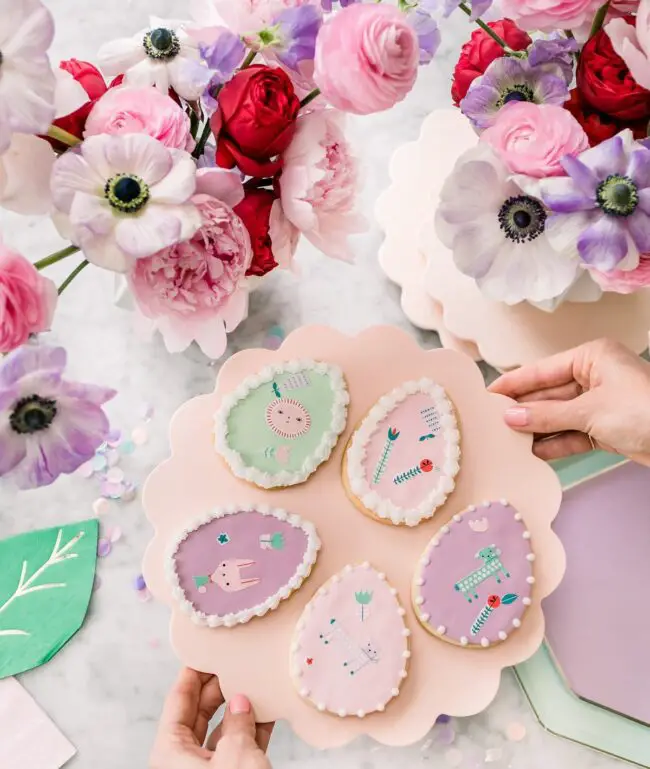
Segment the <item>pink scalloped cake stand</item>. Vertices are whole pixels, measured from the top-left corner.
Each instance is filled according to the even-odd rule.
[[[474,282],[456,269],[450,252],[436,237],[433,218],[441,188],[459,156],[477,142],[476,136],[467,120],[456,110],[438,110],[425,119],[419,140],[399,147],[391,161],[391,186],[381,195],[376,208],[376,217],[386,236],[379,253],[380,265],[389,278],[402,287],[402,306],[408,318],[418,327],[438,331],[444,346],[463,351],[502,370],[508,370],[601,336],[618,339],[636,352],[647,349],[650,324],[650,290],[627,296],[609,293],[596,303],[565,302],[553,313],[544,312],[526,303],[512,307],[486,299]]]
[[[171,456],[150,475],[144,493],[145,511],[156,531],[145,555],[144,573],[151,592],[171,609],[171,641],[178,656],[186,665],[219,675],[226,698],[242,690],[251,697],[259,721],[286,719],[301,738],[318,748],[340,746],[365,733],[388,745],[406,745],[423,738],[441,712],[464,717],[484,710],[496,694],[502,669],[528,659],[543,642],[544,624],[541,601],[557,587],[565,570],[564,550],[550,527],[560,505],[561,489],[553,469],[532,455],[530,439],[507,429],[501,416],[511,401],[487,392],[479,369],[469,358],[451,350],[423,351],[407,334],[390,327],[376,327],[352,338],[325,327],[306,327],[291,334],[278,351],[250,350],[235,354],[222,367],[215,392],[195,398],[180,408],[171,425]],[[235,628],[197,626],[174,599],[165,569],[169,548],[181,532],[213,508],[230,504],[264,504],[294,512],[315,525],[323,545],[315,567],[303,586],[275,611]],[[412,632],[409,675],[396,699],[382,712],[364,718],[335,716],[319,711],[299,697],[290,676],[290,640],[307,603],[327,580],[348,565],[367,561],[385,574],[406,610],[404,620]],[[523,625],[504,642],[488,649],[462,648],[428,634],[417,620],[411,602],[411,587],[417,563],[432,537],[457,514],[470,505],[504,498],[521,512],[535,553],[535,585]],[[225,394],[266,365],[299,358],[333,363],[343,370],[351,397],[347,427],[328,462],[303,485],[266,492],[234,477],[213,448],[213,416]],[[404,382],[428,376],[445,388],[459,418],[462,453],[456,488],[434,518],[414,528],[381,524],[360,512],[346,494],[341,481],[343,452],[352,432],[378,398]]]

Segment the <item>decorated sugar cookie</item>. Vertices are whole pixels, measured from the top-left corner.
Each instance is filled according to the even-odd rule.
[[[414,526],[433,515],[454,489],[456,476],[459,470],[460,436],[452,405],[443,388],[428,379],[405,383],[380,399],[366,416],[350,442],[346,455],[345,485],[357,503],[373,515],[390,523]]]
[[[521,626],[523,616],[530,605],[534,580],[533,571],[534,554],[531,549],[530,536],[520,514],[504,500],[468,508],[440,530],[432,540],[419,563],[414,577],[413,594],[415,609],[420,621],[428,631],[452,643],[482,648],[507,640],[509,634]]]
[[[309,574],[316,560],[321,543],[312,524],[282,510],[273,510],[263,506],[235,506],[214,511],[200,520],[174,543],[168,562],[168,573],[174,589],[174,596],[197,623],[214,627],[241,624],[277,608],[280,602],[298,589]]]
[[[374,712],[383,711],[391,700],[399,694],[400,687],[407,674],[410,632],[404,622],[405,611],[398,602],[396,590],[389,585],[384,574],[377,572],[368,563],[355,566],[348,566],[324,585],[307,606],[297,626],[291,651],[291,674],[300,696],[322,711],[342,717],[350,716],[363,717]]]
[[[232,394],[225,397],[215,419],[215,446],[235,475],[263,488],[290,486],[304,482],[329,457],[346,425],[349,397],[341,369],[333,365],[307,360],[298,360],[266,367],[256,375],[248,377]]]

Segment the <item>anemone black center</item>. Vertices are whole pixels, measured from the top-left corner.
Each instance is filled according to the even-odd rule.
[[[512,197],[505,201],[500,210],[498,216],[500,226],[507,238],[517,243],[532,242],[544,232],[547,215],[545,210],[540,202],[534,198],[522,194],[522,196]]]
[[[512,91],[506,95],[504,99],[504,103],[517,102],[523,102],[528,101],[526,94],[520,91]]]
[[[639,201],[638,188],[636,184],[631,178],[621,175],[610,175],[599,185],[596,196],[598,205],[606,213],[613,216],[626,217],[631,215],[637,208]]]
[[[122,202],[129,203],[138,198],[141,193],[141,186],[137,180],[131,177],[125,177],[118,180],[113,189],[115,197]]]
[[[37,395],[32,395],[21,399],[15,404],[9,418],[11,430],[22,435],[31,434],[45,430],[51,425],[57,415],[57,406],[54,400],[43,398]]]
[[[150,193],[148,185],[138,176],[126,174],[118,174],[110,179],[106,184],[105,189],[105,196],[112,207],[125,214],[136,213],[144,207],[149,199]]]
[[[498,102],[497,106],[499,109],[508,103],[515,102],[535,102],[535,94],[532,88],[527,83],[519,83],[511,86],[504,90]]]
[[[143,45],[148,56],[153,59],[173,59],[180,51],[180,42],[178,37],[174,31],[167,28],[160,27],[147,32],[143,40]]]

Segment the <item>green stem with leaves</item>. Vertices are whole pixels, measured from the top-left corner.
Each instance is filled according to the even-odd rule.
[[[57,263],[70,256],[80,251],[79,247],[72,245],[53,253],[36,262],[34,266],[37,270],[41,270],[47,267]]]
[[[82,143],[82,140],[70,133],[56,126],[51,125],[47,132],[47,136],[69,147],[74,147]]]
[[[509,52],[510,50],[506,41],[502,38],[480,18],[475,19],[475,23],[493,39],[497,43],[505,50]],[[461,2],[458,7],[471,18],[473,12],[466,2]]]
[[[318,87],[304,97],[300,103],[300,107],[305,107],[315,99],[321,94],[321,91]]]
[[[60,296],[78,275],[87,267],[89,263],[87,260],[83,260],[70,274],[63,282],[58,289],[58,295]]]
[[[240,68],[242,70],[248,68],[252,64],[254,60],[257,55],[257,50],[250,50],[247,55],[242,64]]]

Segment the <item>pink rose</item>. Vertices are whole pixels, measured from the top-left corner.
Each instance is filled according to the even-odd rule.
[[[638,267],[630,271],[614,270],[607,273],[594,270],[590,270],[591,277],[601,286],[604,291],[625,294],[633,293],[650,285],[650,254],[646,254],[641,256]]]
[[[617,54],[623,59],[636,83],[642,87],[650,90],[650,0],[641,0],[636,17],[636,26],[631,26],[624,18],[615,18],[605,25],[605,29],[611,40],[612,45]]]
[[[53,282],[40,274],[28,260],[0,244],[0,354],[6,353],[26,343],[31,335],[49,329],[57,302],[57,291]]]
[[[337,109],[357,114],[370,114],[388,109],[406,97],[415,84],[419,63],[419,44],[417,34],[408,22],[406,15],[393,6],[373,4],[353,4],[341,10],[323,25],[317,39],[316,48],[314,80],[326,99]]]
[[[512,173],[525,175],[537,178],[566,175],[560,161],[566,155],[577,155],[589,148],[589,140],[583,128],[573,115],[562,107],[551,105],[539,105],[528,102],[515,102],[500,111],[494,124],[483,132],[480,138],[496,151]]]
[[[357,163],[351,152],[342,127],[344,116],[339,112],[329,109],[306,114],[298,118],[295,137],[283,157],[284,167],[280,180],[281,200],[286,217],[297,228],[319,249],[331,257],[351,261],[352,255],[347,241],[348,235],[365,230],[365,221],[356,211],[358,196],[358,178]]]
[[[502,0],[501,7],[503,15],[513,19],[522,29],[546,32],[552,32],[561,29],[568,29],[575,30],[591,24],[597,11],[603,4],[603,0]]]
[[[252,260],[251,240],[243,223],[230,207],[218,200],[206,195],[197,195],[194,200],[202,216],[202,226],[189,241],[182,242],[148,257],[136,260],[127,278],[139,309],[162,334],[167,348],[171,352],[181,352],[195,340],[207,356],[214,358],[220,357],[226,349],[227,341],[226,332],[234,329],[247,315],[248,293],[244,283],[245,274]]]
[[[190,118],[171,98],[154,88],[138,88],[124,86],[111,89],[96,102],[87,120],[84,137],[102,134],[147,134],[158,140],[170,149],[181,149],[192,152],[195,144],[190,132]]]

